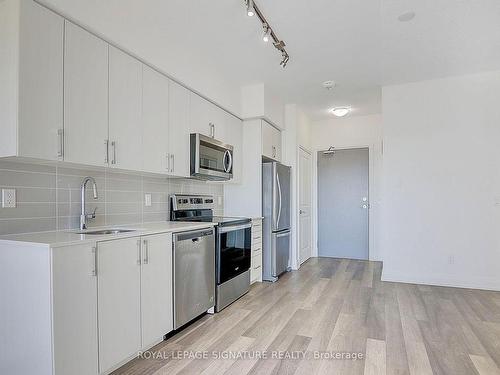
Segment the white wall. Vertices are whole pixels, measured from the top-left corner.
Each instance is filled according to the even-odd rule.
[[[496,72],[383,87],[384,138],[383,215],[382,244],[384,265],[383,280],[493,289],[500,289],[500,71]]]
[[[262,217],[262,159],[261,138],[262,120],[258,119],[248,120],[243,122],[243,161],[241,181],[237,184],[229,183],[224,184],[224,198],[225,203],[224,212],[225,216],[245,216],[253,218]]]
[[[249,85],[241,87],[241,117],[245,119],[262,118],[268,122],[281,129],[285,129],[284,118],[285,105],[283,102],[280,94],[274,92],[262,82],[257,84]]]
[[[352,148],[369,147],[370,169],[369,191],[371,207],[370,211],[369,244],[369,256],[371,260],[381,260],[381,250],[378,236],[380,223],[381,204],[380,200],[382,164],[382,115],[360,116],[326,120],[312,123],[310,131],[310,142],[313,153],[313,225],[314,231],[313,236],[314,252],[317,256],[317,152],[333,146],[339,149],[346,148]]]

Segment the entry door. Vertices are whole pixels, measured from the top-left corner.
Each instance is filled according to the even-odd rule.
[[[369,216],[368,212],[369,204],[368,194],[369,188],[369,153],[367,148],[359,149],[337,150],[334,154],[318,152],[318,256],[357,259],[368,259],[368,230]]]
[[[311,208],[312,204],[311,191],[311,154],[300,148],[299,155],[299,264],[301,264],[311,257],[311,231],[312,227],[311,222]]]

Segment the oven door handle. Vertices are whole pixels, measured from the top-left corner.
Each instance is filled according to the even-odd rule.
[[[235,226],[221,227],[220,226],[218,232],[221,233],[226,233],[244,229],[251,228],[252,224],[250,223],[246,224],[238,225]]]

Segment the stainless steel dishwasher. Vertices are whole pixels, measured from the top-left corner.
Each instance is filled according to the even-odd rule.
[[[173,263],[174,267],[173,271],[174,303],[174,329],[177,329],[215,306],[215,242],[214,229],[207,229],[178,233],[173,235]]]

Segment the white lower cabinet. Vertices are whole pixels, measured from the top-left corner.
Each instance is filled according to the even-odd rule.
[[[141,271],[141,310],[142,332],[142,348],[147,349],[163,340],[163,336],[167,333],[173,330],[172,279],[172,272],[167,272],[172,270],[172,233],[161,234],[142,237],[142,255],[143,259]]]
[[[141,242],[140,237],[131,239],[115,240],[98,243],[98,311],[99,333],[99,367],[100,373],[105,373],[131,358],[141,349],[140,300]]]
[[[262,281],[262,218],[256,218],[252,220],[252,229],[251,256],[251,283],[260,282]]]
[[[172,233],[166,233],[155,235],[101,242],[97,246],[98,260],[97,264],[98,294],[99,349],[99,373],[108,373],[132,358],[142,349],[148,349],[162,340],[164,335],[173,330],[172,279]]]
[[[95,274],[95,248],[91,245],[86,244],[81,245],[53,248],[52,253],[53,336],[54,356],[54,374],[59,375],[69,374],[76,375],[98,374],[97,286],[97,278]]]

